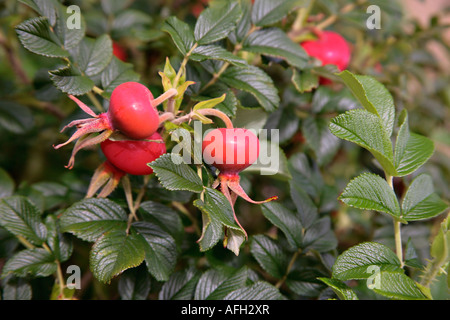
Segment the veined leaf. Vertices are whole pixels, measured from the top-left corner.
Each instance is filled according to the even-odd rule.
[[[250,246],[250,250],[255,259],[256,259],[262,268],[271,275],[276,278],[282,278],[286,272],[287,260],[287,255],[283,251],[281,246],[276,242],[270,238],[264,235],[257,235],[252,237],[252,240]]]
[[[123,273],[119,279],[118,286],[118,291],[120,296],[122,300],[146,300],[150,291],[151,285],[151,281],[150,276],[146,268],[137,267],[132,269],[127,270]]]
[[[136,73],[133,69],[133,65],[128,63],[123,62],[114,56],[113,55],[111,62],[107,66],[101,73],[101,80],[102,86],[106,93],[111,93],[119,85],[125,82],[132,81],[136,82],[140,80],[140,75]]]
[[[434,191],[432,179],[428,174],[421,174],[414,179],[409,187],[402,203],[402,215],[405,220],[410,221],[426,219],[431,218],[441,213],[449,207]]]
[[[379,287],[376,286],[372,289],[377,293],[392,299],[403,300],[425,300],[429,299],[412,279],[403,273],[387,271],[380,271]]]
[[[98,74],[110,63],[112,56],[112,41],[110,37],[106,34],[101,36],[96,39],[88,38],[84,38],[77,47],[77,53],[75,56],[77,62],[81,70],[88,76],[92,76]]]
[[[61,232],[69,232],[86,241],[95,241],[104,233],[113,230],[126,230],[127,214],[118,204],[108,199],[103,199],[91,198],[89,199],[81,200],[70,207],[63,213],[60,219]]]
[[[22,134],[28,132],[33,127],[34,121],[33,115],[29,107],[13,102],[7,101],[0,101],[0,126],[4,129],[13,133],[18,134]]]
[[[56,35],[59,39],[63,46],[66,50],[70,50],[74,48],[78,45],[85,35],[86,28],[86,24],[84,20],[82,15],[73,15],[73,12],[68,12],[68,8],[61,4],[57,5],[57,19],[54,31]],[[70,24],[74,25],[69,28]],[[79,18],[79,21],[74,20]]]
[[[375,174],[365,173],[351,180],[343,192],[339,197],[340,200],[348,205],[362,209],[379,211],[387,213],[398,219],[401,215],[400,207],[395,194],[393,190],[383,178]]]
[[[57,70],[49,71],[50,77],[56,87],[63,92],[73,95],[82,95],[92,90],[94,86],[94,82],[90,78],[86,76],[81,74],[79,70],[70,65]]]
[[[167,32],[171,37],[180,52],[185,56],[191,49],[194,46],[195,42],[193,31],[191,29],[188,24],[180,20],[173,15],[166,20],[160,30]]]
[[[227,295],[223,300],[277,300],[282,299],[282,296],[277,288],[270,284],[266,282],[262,281],[258,281],[253,284],[239,289],[235,290]]]
[[[303,0],[258,0],[254,2],[252,13],[252,22],[257,26],[264,26],[271,25],[279,21],[296,8],[301,7],[307,4],[307,1]]]
[[[414,133],[410,133],[409,129],[407,112],[405,108],[400,114],[399,121],[400,128],[397,137],[395,146],[394,161],[395,167],[397,172],[396,176],[404,176],[412,173],[425,163],[432,155],[434,151],[434,145],[432,141],[426,137]]]
[[[217,45],[203,45],[198,47],[194,49],[190,57],[192,60],[200,62],[209,59],[218,60],[227,62],[238,67],[244,68],[248,66],[246,61],[236,56],[222,47]]]
[[[220,269],[211,269],[205,272],[200,278],[196,287],[194,299],[197,300],[219,300],[224,298],[227,294],[244,286],[248,275],[248,271],[246,267],[238,269],[230,274]]]
[[[403,270],[396,254],[390,249],[383,244],[372,242],[364,242],[348,249],[341,254],[336,260],[332,268],[332,277],[344,281],[354,279],[366,279],[373,276],[374,272],[387,271],[403,273]]]
[[[19,39],[24,47],[34,53],[50,57],[64,58],[69,56],[69,53],[62,47],[62,43],[50,29],[50,25],[47,18],[43,17],[38,17],[27,20],[15,27]]]
[[[319,83],[319,77],[310,70],[307,69],[299,71],[295,68],[293,68],[293,72],[291,80],[292,84],[294,84],[295,87],[300,93],[309,92],[318,87]]]
[[[336,279],[324,278],[322,277],[318,279],[322,281],[326,284],[332,289],[341,300],[358,300],[358,298],[351,288],[344,283]]]
[[[8,173],[7,171],[0,167],[0,198],[5,198],[3,197],[11,196],[13,192],[15,187],[15,183],[14,181]]]
[[[45,242],[47,235],[47,229],[41,219],[41,214],[37,208],[23,196],[10,196],[0,200],[0,224],[14,235],[23,237],[35,245],[40,245]]]
[[[196,286],[200,276],[199,272],[193,268],[186,268],[172,274],[169,280],[163,284],[158,296],[160,300],[191,300],[194,296]]]
[[[138,266],[145,259],[145,242],[142,237],[134,232],[127,234],[126,230],[116,229],[103,234],[95,243],[92,248],[90,255],[90,268],[97,279],[104,283],[109,283],[113,278],[129,268]]]
[[[251,93],[266,111],[273,111],[278,107],[280,100],[277,90],[273,83],[272,79],[262,70],[254,66],[250,66],[244,69],[235,67],[230,67],[224,72],[220,78],[222,81],[231,87]]]
[[[187,190],[193,192],[199,193],[203,191],[203,184],[198,175],[185,163],[180,155],[176,154],[164,154],[156,160],[149,164],[149,165],[154,171],[159,180],[164,187],[169,190]]]
[[[395,108],[392,96],[384,86],[374,78],[370,76],[355,75],[346,70],[339,74],[339,75],[357,98],[366,110],[378,116],[382,120],[382,124],[389,138],[392,134],[395,118]]]
[[[308,64],[308,56],[302,47],[298,44],[293,42],[281,29],[275,28],[268,28],[266,29],[259,30],[250,34],[243,44],[243,50],[285,59],[290,65],[303,69]]]
[[[393,154],[391,142],[383,126],[382,120],[376,115],[365,110],[359,109],[355,109],[346,112],[332,119],[329,126],[332,133],[338,137],[355,143],[371,152],[386,172],[395,177],[396,171],[393,162]]]
[[[25,277],[29,276],[36,277],[45,277],[51,275],[56,271],[57,267],[54,256],[46,250],[42,248],[35,248],[33,249],[27,249],[20,251],[11,257],[5,264],[2,269],[2,278],[11,273],[19,277]]]
[[[237,23],[241,16],[240,5],[238,1],[232,0],[214,3],[213,3],[201,13],[195,25],[194,34],[196,42],[201,45],[208,44],[215,42],[224,38],[233,30],[235,29]]]

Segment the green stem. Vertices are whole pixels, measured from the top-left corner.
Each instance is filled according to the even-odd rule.
[[[289,273],[293,266],[296,260],[301,253],[303,251],[300,249],[298,249],[294,254],[291,259],[287,267],[286,271],[284,275],[275,285],[276,288],[280,288],[287,278]]]
[[[401,232],[401,223],[398,219],[394,219],[394,235],[395,239],[396,253],[402,267],[404,266],[403,257],[402,247]],[[386,180],[391,189],[394,190],[393,185],[393,177],[387,173],[385,174]]]
[[[198,44],[199,43],[195,43],[192,47],[186,54],[177,73],[173,83],[174,88],[177,88],[178,84],[179,81],[182,75],[183,74],[188,61],[189,61],[189,58],[193,51],[197,48]]]
[[[92,102],[99,112],[104,112],[104,108],[103,107],[93,93],[90,91],[91,92],[87,92],[87,95],[91,102]]]

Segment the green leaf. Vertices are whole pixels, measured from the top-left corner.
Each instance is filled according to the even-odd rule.
[[[296,180],[295,178],[290,181],[290,194],[298,213],[300,221],[304,228],[308,229],[318,218],[318,209],[308,194]]]
[[[330,162],[337,152],[340,146],[340,140],[334,135],[330,132],[328,120],[322,118],[316,117],[309,117],[303,120],[302,127],[302,131],[306,140],[308,144],[313,150],[316,157],[317,163],[322,166]]]
[[[365,110],[355,109],[346,112],[332,119],[329,127],[331,132],[339,138],[353,142],[366,149],[373,154],[383,168],[385,172],[395,177],[396,171],[393,162],[393,154],[391,142],[383,126],[382,120],[377,116]]]
[[[145,241],[141,236],[133,232],[127,234],[126,230],[119,229],[115,229],[103,234],[94,244],[90,253],[90,269],[92,270],[93,274],[100,282],[109,283],[115,277],[127,269],[138,266],[145,259]]]
[[[2,198],[10,196],[13,194],[15,186],[15,182],[14,181],[8,173],[7,171],[0,167],[0,198]]]
[[[409,133],[408,117],[406,109],[404,109],[399,116],[399,124],[400,128],[396,140],[394,158],[394,164],[397,172],[396,176],[404,176],[410,174],[415,171],[427,161],[432,155],[434,151],[434,145],[432,141],[426,137],[413,133]]]
[[[2,278],[11,273],[18,277],[25,277],[29,276],[36,277],[45,277],[51,275],[56,271],[57,267],[54,256],[49,252],[42,248],[36,248],[34,249],[27,249],[20,251],[11,257],[5,264],[2,269]]]
[[[303,250],[315,250],[319,252],[325,252],[336,249],[337,243],[337,239],[331,227],[331,219],[327,216],[317,220],[312,223],[310,227],[306,229],[303,239]]]
[[[230,67],[224,72],[220,78],[222,81],[231,87],[251,93],[265,110],[270,112],[274,110],[278,107],[280,100],[277,90],[271,78],[262,70],[254,66],[250,66],[244,69],[234,67]]]
[[[133,65],[128,63],[123,62],[114,56],[113,56],[112,60],[102,72],[101,75],[101,81],[103,89],[108,93],[112,93],[113,90],[119,85],[125,82],[131,81],[135,82],[139,82],[140,76],[133,69]]]
[[[33,128],[34,122],[34,118],[29,108],[23,105],[8,101],[0,101],[0,127],[15,134],[23,134],[27,132]]]
[[[188,24],[180,20],[174,16],[170,16],[164,23],[161,28],[161,30],[167,32],[171,37],[180,52],[185,56],[191,49],[194,46],[195,42],[193,31],[191,29]]]
[[[72,254],[73,250],[72,240],[68,239],[67,234],[61,233],[59,224],[56,216],[52,215],[48,215],[45,220],[45,224],[48,231],[47,242],[52,252],[56,259],[60,262],[64,262],[68,260]]]
[[[332,277],[342,281],[354,279],[366,279],[372,276],[374,271],[372,269],[380,271],[387,271],[401,273],[403,272],[400,261],[394,252],[383,244],[372,242],[364,242],[348,249],[341,254],[336,260],[332,268]]]
[[[320,277],[319,279],[329,286],[336,294],[341,300],[358,300],[358,298],[351,288],[342,282],[338,280],[334,279]]]
[[[192,60],[200,62],[209,59],[224,61],[241,68],[247,67],[248,65],[246,61],[236,56],[222,47],[217,45],[203,45],[198,47],[194,49],[190,57]]]
[[[42,16],[46,17],[49,21],[52,26],[56,23],[57,13],[57,8],[58,2],[55,0],[19,0],[20,2],[25,4],[34,10]]]
[[[2,281],[3,289],[3,293],[2,300],[32,300],[32,289],[28,279],[20,278],[12,276],[8,276]]]
[[[192,300],[194,296],[197,283],[200,277],[199,272],[195,269],[191,267],[183,269],[172,274],[169,280],[163,284],[158,296],[159,300]]]
[[[259,30],[250,34],[243,44],[243,48],[242,50],[284,59],[291,65],[303,69],[308,64],[308,56],[302,47],[298,43],[294,43],[286,34],[285,32],[277,28],[268,28],[266,29]]]
[[[232,43],[235,44],[242,42],[250,30],[251,26],[251,20],[252,0],[240,0],[241,10],[241,17],[238,22],[236,27],[228,36]]]
[[[357,98],[366,110],[378,116],[382,120],[382,124],[389,138],[392,134],[395,118],[395,108],[392,96],[384,86],[374,78],[370,76],[355,75],[346,70],[339,74],[339,75]]]
[[[0,200],[0,225],[12,233],[17,236],[23,237],[36,245],[41,245],[45,242],[47,235],[47,229],[41,219],[41,214],[37,208],[23,196],[10,196]]]
[[[70,50],[76,48],[85,35],[86,29],[86,24],[84,20],[82,15],[76,15],[76,13],[67,13],[67,7],[60,4],[57,7],[58,12],[57,13],[58,18],[55,26],[54,31],[60,42],[66,50]],[[69,28],[69,26],[72,22],[74,25]],[[75,21],[78,17],[80,21]],[[77,22],[79,22],[79,26],[75,24]]]
[[[218,104],[224,101],[224,100],[226,96],[224,93],[222,96],[217,98],[206,100],[205,100],[194,105],[193,110],[195,111],[208,108],[213,108]]]
[[[187,164],[183,162],[183,158],[177,154],[164,154],[156,160],[149,164],[149,165],[154,171],[159,180],[164,187],[169,190],[187,190],[192,192],[199,193],[203,191],[203,184],[201,180],[194,170],[190,168]]]
[[[82,95],[92,90],[95,84],[90,78],[86,76],[81,74],[81,72],[72,66],[67,66],[60,69],[49,71],[50,77],[56,87],[63,92],[68,94],[75,95]]]
[[[89,199],[81,200],[64,211],[60,219],[61,232],[69,232],[86,241],[94,242],[103,234],[112,230],[120,229],[125,231],[127,223],[127,214],[119,205],[109,199],[95,198],[91,198]]]
[[[245,238],[245,234],[244,232],[234,219],[233,209],[224,195],[217,190],[210,188],[205,188],[204,202],[198,199],[194,201],[194,205],[202,211],[203,215],[203,228],[201,237],[198,241],[201,251],[206,251],[213,247],[223,236],[223,228],[226,227],[228,232],[236,232],[231,234],[234,238],[231,239],[241,243],[231,242],[228,240],[227,248],[233,251],[237,255],[239,252],[239,246]]]
[[[50,57],[64,58],[69,56],[69,53],[62,47],[62,43],[50,29],[50,25],[47,18],[43,17],[38,17],[27,20],[15,27],[17,33],[20,41],[24,47],[34,53]]]
[[[316,268],[307,267],[303,267],[300,269],[294,269],[290,271],[287,278],[285,283],[290,290],[296,294],[303,297],[310,298],[318,297],[326,287],[318,278],[324,276],[323,272]]]
[[[151,286],[151,282],[149,274],[145,268],[136,267],[138,268],[129,269],[124,272],[120,277],[118,284],[118,291],[120,296],[122,300],[147,300],[150,290]]]
[[[101,36],[96,39],[90,38],[84,38],[77,47],[76,55],[74,53],[75,59],[83,73],[89,76],[93,76],[100,73],[110,62],[113,55],[112,52],[112,40],[107,34]]]
[[[207,270],[200,278],[196,287],[194,299],[197,300],[221,300],[229,293],[245,286],[248,275],[248,271],[245,266],[230,273],[223,270],[213,269]]]
[[[262,205],[261,207],[263,215],[274,225],[282,231],[286,237],[290,245],[294,248],[298,249],[302,247],[302,235],[303,231],[300,221],[296,215],[288,209],[279,203],[271,202]]]
[[[308,2],[304,0],[258,0],[254,2],[252,13],[252,22],[257,26],[265,26],[273,24],[279,21],[292,11],[299,7],[305,6]]]
[[[354,207],[362,209],[379,211],[387,213],[391,215],[397,219],[401,219],[401,210],[395,193],[385,180],[376,174],[364,173],[350,181],[350,182],[339,197],[339,199],[346,204]]]
[[[373,290],[377,293],[392,299],[401,300],[428,300],[428,298],[414,281],[403,273],[388,271],[380,271],[379,287],[375,286]]]
[[[208,100],[212,98],[216,98],[220,97],[225,94],[225,100],[215,106],[215,109],[222,111],[230,117],[232,117],[236,115],[238,101],[233,91],[227,86],[221,83],[217,83],[205,89],[207,90],[202,91],[201,96],[192,97],[193,100],[198,101],[203,101]]]
[[[230,1],[226,1],[213,3],[206,9],[199,16],[194,29],[194,34],[196,42],[200,45],[209,44],[225,38],[229,33],[235,29],[237,23],[241,16],[240,5],[238,1],[232,0]]]
[[[174,239],[166,232],[160,228],[160,227],[149,222],[139,221],[133,223],[132,226],[139,236],[143,237],[144,248],[145,252],[145,259],[148,270],[158,281],[167,281],[170,275],[173,271],[177,260],[177,248]]]
[[[258,281],[253,284],[236,290],[235,290],[224,297],[224,300],[281,300],[282,297],[278,289],[272,285],[266,282],[262,281]]]
[[[294,86],[300,93],[309,92],[318,87],[319,83],[319,78],[316,74],[312,73],[310,69],[300,70],[295,69],[297,68],[293,68],[293,72],[292,76],[291,81]]]
[[[281,279],[284,275],[286,271],[287,263],[287,256],[283,251],[281,246],[276,242],[270,238],[264,235],[254,235],[252,239],[250,246],[250,250],[252,254],[262,268],[272,276],[276,278]]]
[[[448,206],[434,191],[432,178],[426,174],[421,174],[414,179],[408,189],[402,203],[402,215],[405,220],[412,221],[432,218],[446,210]]]

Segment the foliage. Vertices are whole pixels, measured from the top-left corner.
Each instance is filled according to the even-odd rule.
[[[411,20],[412,31],[405,31],[403,9],[396,1],[370,1],[381,8],[383,29],[367,31],[367,1],[321,0],[214,0],[203,6],[199,1],[126,1],[68,1],[8,0],[0,3],[0,38],[2,63],[0,70],[0,230],[1,295],[3,299],[186,299],[207,300],[230,299],[449,299],[450,220],[448,214],[450,168],[449,103],[448,75],[425,45],[436,40],[449,53],[440,33],[445,25],[435,16],[426,28]],[[73,94],[100,113],[106,111],[113,88],[126,81],[138,81],[149,87],[155,97],[174,88],[177,94],[158,107],[161,116],[167,116],[161,130],[169,152],[148,164],[155,172],[149,176],[125,176],[118,187],[105,198],[85,197],[93,173],[105,159],[99,148],[79,152],[73,170],[63,167],[71,154],[68,147],[55,150],[51,148],[66,137],[59,131],[73,120],[85,117],[67,97]],[[241,185],[254,198],[278,197],[277,201],[254,205],[238,198],[234,206],[214,185],[218,172],[203,162],[197,146],[201,141],[194,129],[201,124],[203,130],[226,125],[229,118],[236,128],[278,130],[266,139],[260,135],[262,153],[271,150],[279,155],[276,169],[258,162],[240,173]],[[332,65],[323,66],[298,45],[324,28],[340,32],[352,45],[352,59],[348,70],[340,72]],[[70,265],[80,267],[82,288],[69,287]],[[127,62],[112,53],[117,44],[126,49]],[[72,4],[80,7],[79,27],[69,28],[69,22],[76,23]],[[236,212],[243,226],[233,218]],[[322,84],[326,77],[332,84]]]

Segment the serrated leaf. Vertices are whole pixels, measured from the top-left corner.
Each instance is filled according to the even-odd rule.
[[[23,105],[8,101],[0,101],[0,127],[15,134],[23,134],[31,130],[34,124],[34,118],[29,108]]]
[[[51,275],[56,271],[57,267],[54,256],[49,252],[42,248],[35,248],[33,249],[27,249],[20,251],[11,257],[5,264],[2,269],[2,278],[11,273],[18,277],[25,277],[29,276],[36,277],[45,277]]]
[[[214,60],[218,60],[227,62],[238,67],[244,68],[248,66],[246,61],[236,56],[222,47],[217,45],[203,45],[198,47],[194,49],[190,57],[192,60],[200,62],[210,59]]]
[[[50,57],[64,58],[69,56],[69,54],[62,46],[62,44],[56,36],[50,29],[50,25],[47,18],[43,17],[38,17],[29,19],[18,25],[15,28],[18,35],[19,39],[24,47],[34,53]]]
[[[283,277],[286,271],[287,261],[287,256],[283,251],[281,246],[276,242],[270,238],[264,235],[254,235],[252,239],[250,246],[250,250],[252,254],[262,268],[272,276],[279,279]]]
[[[283,205],[279,203],[271,202],[262,205],[261,207],[263,215],[274,225],[282,231],[286,237],[290,245],[294,248],[298,249],[302,247],[302,236],[303,232],[301,223],[297,216]]]
[[[272,285],[266,282],[262,281],[258,281],[253,284],[236,290],[230,293],[224,297],[224,300],[280,300],[282,297],[278,289]]]
[[[428,300],[428,297],[422,292],[417,284],[410,278],[403,273],[387,271],[380,271],[379,287],[375,286],[373,290],[377,293],[392,299],[401,300]]]
[[[344,283],[340,281],[335,279],[325,278],[318,278],[326,284],[332,289],[341,300],[358,300],[358,298],[351,288]]]
[[[166,20],[160,30],[167,32],[171,37],[180,52],[185,56],[191,49],[195,43],[194,34],[188,24],[184,22],[173,16]]]
[[[63,92],[72,95],[82,95],[92,90],[95,84],[90,78],[86,76],[81,74],[81,72],[72,66],[67,66],[60,69],[49,71],[50,77],[56,87]]]
[[[26,198],[22,196],[10,196],[0,200],[0,225],[15,235],[23,237],[36,245],[40,245],[45,242],[47,235],[47,229],[41,219],[41,214],[37,208]]]
[[[199,279],[200,275],[198,271],[193,268],[186,268],[172,274],[169,280],[163,284],[158,296],[159,300],[192,300],[195,292],[195,288]]]
[[[324,252],[332,250],[336,248],[337,244],[337,239],[331,227],[331,221],[329,217],[324,217],[313,222],[310,227],[306,229],[303,239],[303,250],[315,250],[319,252]]]
[[[112,50],[112,41],[109,35],[105,34],[95,39],[91,38],[84,38],[77,47],[77,51],[75,55],[75,59],[83,73],[89,76],[93,76],[100,73],[110,62],[113,55]]]
[[[394,164],[397,172],[395,176],[404,176],[410,174],[415,171],[427,161],[432,155],[434,151],[434,145],[432,141],[426,137],[413,133],[409,133],[408,116],[405,108],[400,115],[399,122],[400,128],[396,140],[394,158]]]
[[[144,240],[145,259],[148,270],[158,281],[167,281],[170,275],[173,271],[176,263],[178,251],[174,239],[166,232],[160,228],[160,227],[149,222],[141,221],[132,223],[132,228],[136,231],[138,235],[142,236]]]
[[[340,146],[340,140],[334,135],[330,132],[329,127],[329,123],[326,119],[313,117],[308,117],[303,121],[302,126],[302,131],[306,140],[308,144],[313,150],[317,161],[320,166],[324,165],[330,162],[338,150]]]
[[[248,0],[240,0],[241,12],[241,17],[238,22],[236,27],[228,36],[232,43],[236,44],[242,42],[249,31],[251,27],[251,19],[252,1]]]
[[[387,213],[397,219],[401,219],[401,210],[395,193],[385,180],[376,174],[364,173],[350,181],[350,182],[339,197],[341,201],[348,205],[362,209],[379,211]]]
[[[296,8],[301,7],[307,4],[307,1],[301,0],[259,0],[254,2],[252,13],[252,22],[257,26],[265,26],[273,24],[279,21]]]
[[[67,261],[70,257],[72,253],[73,249],[72,241],[68,239],[67,235],[60,232],[60,227],[57,218],[53,215],[48,215],[45,220],[45,224],[48,231],[47,242],[52,252],[55,257],[59,262],[63,262]]]
[[[12,276],[8,276],[2,281],[3,285],[3,293],[2,300],[31,300],[32,296],[32,289],[28,279],[20,278]]]
[[[118,204],[108,199],[101,199],[91,198],[89,199],[81,200],[65,210],[60,219],[61,232],[69,232],[86,241],[94,242],[104,233],[113,230],[125,230],[127,223],[127,214]]]
[[[55,0],[19,0],[20,2],[25,4],[27,5],[41,15],[47,18],[53,27],[56,22],[57,12],[57,8],[58,2]]]
[[[370,76],[355,75],[346,70],[339,74],[339,75],[357,98],[366,110],[378,116],[382,121],[382,125],[386,132],[388,137],[390,137],[392,133],[395,119],[395,108],[392,96],[384,86],[374,78]]]
[[[220,83],[217,83],[205,89],[207,90],[202,91],[201,96],[197,96],[190,98],[196,101],[203,101],[208,100],[212,98],[218,98],[225,94],[225,100],[215,106],[216,109],[222,111],[230,117],[232,117],[236,115],[238,101],[234,93],[230,88],[225,85]]]
[[[292,76],[291,81],[294,86],[300,93],[309,92],[318,87],[319,83],[319,77],[315,74],[311,72],[312,71],[307,69],[303,70],[298,70],[295,68],[293,68],[293,72]]]
[[[386,172],[395,177],[396,171],[393,162],[393,156],[392,145],[383,126],[381,118],[374,114],[362,109],[355,109],[346,112],[332,119],[329,126],[332,133],[342,139],[355,143],[371,152]]]
[[[199,193],[203,191],[203,184],[201,180],[194,170],[190,168],[187,164],[183,162],[183,158],[177,154],[164,154],[156,160],[149,164],[149,165],[154,171],[159,180],[164,187],[169,190],[187,190],[193,192]]]
[[[299,44],[295,43],[287,36],[285,32],[277,28],[268,28],[260,30],[254,32],[249,35],[243,44],[243,48],[242,50],[266,55],[284,59],[292,66],[302,69],[308,64],[308,56],[304,50]]]
[[[421,174],[414,179],[408,189],[402,203],[402,214],[404,219],[408,221],[412,221],[432,218],[446,210],[448,206],[434,191],[432,178],[426,174]]]
[[[262,70],[254,66],[250,66],[244,69],[234,67],[230,67],[224,72],[220,78],[223,82],[232,87],[241,90],[251,93],[266,111],[273,111],[278,107],[280,100],[277,90],[271,78]]]
[[[196,287],[194,299],[197,300],[221,300],[229,293],[244,286],[247,279],[248,271],[246,267],[243,267],[231,273],[227,273],[223,270],[211,269],[205,272],[200,278]]]
[[[122,300],[146,300],[150,291],[151,285],[151,281],[147,269],[138,267],[132,269],[126,270],[120,277],[118,284],[118,291],[120,296]]]
[[[127,234],[126,230],[115,229],[103,234],[94,244],[90,253],[90,268],[94,275],[100,282],[109,283],[115,277],[127,269],[138,266],[145,259],[145,241],[142,237],[133,232]]]
[[[346,250],[337,258],[332,268],[332,274],[334,278],[344,281],[354,279],[366,279],[372,276],[373,274],[372,268],[376,267],[380,271],[388,271],[402,273],[403,271],[401,264],[397,256],[393,251],[383,244],[372,242],[365,242],[354,246]]]
[[[215,42],[224,38],[233,30],[235,29],[237,23],[241,16],[240,5],[238,1],[233,0],[231,1],[225,1],[212,4],[201,13],[195,25],[194,32],[195,41],[201,45],[208,44]]]
[[[56,35],[59,39],[63,46],[66,50],[70,50],[74,48],[78,45],[85,35],[86,28],[86,24],[80,12],[68,10],[68,8],[60,4],[57,7],[57,19],[54,31]]]
[[[236,232],[232,235],[233,240],[242,241],[246,238],[244,232],[234,219],[233,209],[224,195],[217,190],[209,188],[205,188],[204,201],[198,200],[200,199],[194,201],[194,205],[202,211],[203,215],[203,228],[201,237],[198,241],[201,251],[205,251],[213,247],[223,236],[223,229],[224,227],[228,228],[228,231],[233,230]],[[237,255],[239,247],[227,247]],[[237,244],[231,242],[231,246]]]
[[[140,76],[133,69],[133,65],[128,63],[123,62],[114,56],[113,55],[111,62],[107,66],[101,73],[101,80],[102,86],[106,93],[111,93],[119,85],[125,82],[131,81],[135,82],[139,82]]]

